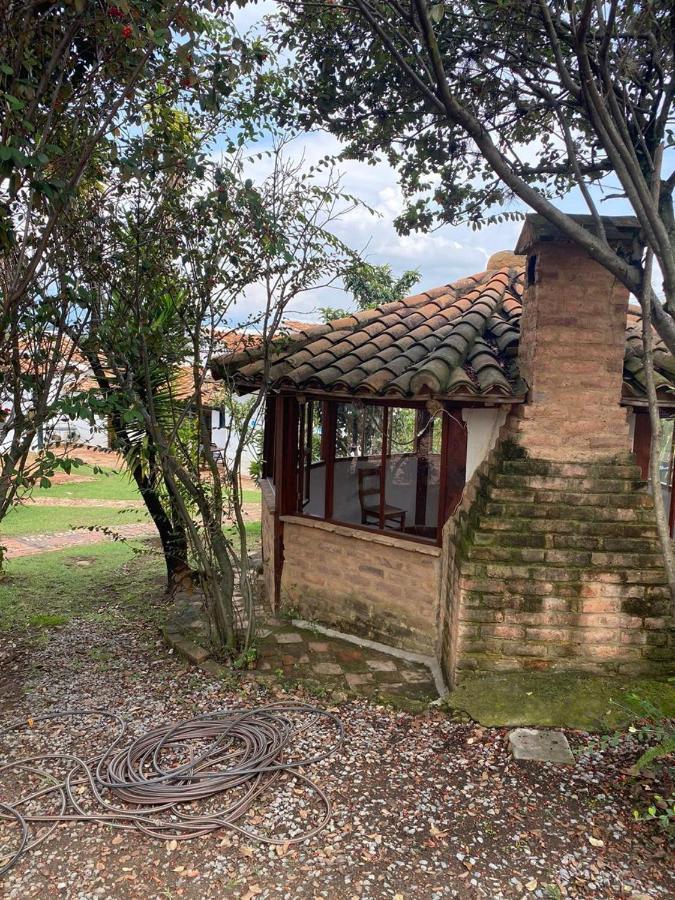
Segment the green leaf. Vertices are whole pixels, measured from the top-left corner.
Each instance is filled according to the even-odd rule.
[[[430,7],[429,14],[430,19],[434,24],[438,24],[443,18],[445,14],[445,9],[443,3],[438,3]]]
[[[675,753],[675,734],[668,736],[661,742],[647,750],[637,761],[633,767],[635,773],[639,772],[656,760],[664,758],[669,755]]]

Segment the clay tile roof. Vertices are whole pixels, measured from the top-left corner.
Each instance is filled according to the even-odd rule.
[[[517,339],[517,322],[521,312],[520,295],[516,288],[523,277],[522,268],[478,273],[453,284],[445,285],[374,309],[354,313],[324,325],[293,324],[294,330],[270,347],[270,380],[274,387],[376,396],[454,395],[524,397],[526,388],[517,372],[510,350]],[[256,388],[265,369],[262,347],[248,347],[215,359],[213,367],[215,378],[233,377],[236,387],[243,391]]]
[[[494,402],[524,399],[528,388],[519,374],[517,360],[524,279],[523,265],[512,266],[508,255],[500,255],[508,265],[482,272],[448,285],[320,325],[293,323],[293,329],[269,346],[271,389],[312,390],[327,394],[398,398],[430,397],[471,399]],[[232,378],[236,388],[243,393],[259,387],[264,367],[262,344],[219,357],[213,363],[214,378]],[[640,311],[630,308],[627,318],[624,399],[645,399]],[[661,397],[675,402],[675,360],[655,336],[655,361],[658,387]]]
[[[627,321],[624,363],[624,397],[645,399],[646,393],[646,384],[644,370],[644,349],[642,333],[642,315],[639,307],[629,306]],[[675,359],[668,351],[657,333],[653,330],[652,335],[655,384],[660,400],[675,401]]]

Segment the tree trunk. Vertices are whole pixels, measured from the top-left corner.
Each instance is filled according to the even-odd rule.
[[[151,480],[143,471],[142,467],[139,465],[133,468],[132,474],[141,494],[142,498],[159,534],[164,555],[167,573],[167,590],[170,594],[185,584],[186,580],[191,580],[192,572],[188,560],[188,546],[185,530],[180,520],[172,519],[167,513]]]
[[[650,480],[652,488],[657,526],[671,598],[671,607],[675,615],[675,563],[667,513],[660,485],[659,460],[659,452],[661,432],[661,423],[655,383],[653,361],[652,316],[652,293],[651,284],[654,255],[652,247],[648,247],[645,258],[643,286],[640,298],[642,313],[643,359],[651,428],[651,441],[649,467]],[[655,154],[652,191],[657,203],[660,189],[660,174],[663,146],[659,145]]]
[[[646,287],[642,297],[643,323],[644,364],[651,430],[651,441],[649,465],[649,476],[652,489],[657,527],[670,591],[672,608],[675,616],[675,563],[667,513],[660,484],[659,459],[661,424],[655,385],[652,350],[650,287]]]

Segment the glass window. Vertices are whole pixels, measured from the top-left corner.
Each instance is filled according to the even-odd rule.
[[[441,421],[435,419],[424,409],[341,403],[337,409],[333,490],[333,518],[337,521],[434,540],[437,532],[440,476],[440,445]]]
[[[323,417],[324,403],[320,401],[310,401],[300,406],[299,422],[300,498],[300,510],[303,514],[318,517],[324,517],[325,506],[326,462],[324,457],[323,438]]]
[[[673,486],[673,428],[675,419],[669,418],[661,420],[661,428],[659,448],[659,477],[667,515],[669,514],[671,502],[671,497]]]

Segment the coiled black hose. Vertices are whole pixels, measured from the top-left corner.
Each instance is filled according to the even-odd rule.
[[[18,845],[0,860],[0,875],[5,874],[30,850],[43,843],[61,822],[77,821],[104,823],[119,829],[135,829],[159,840],[188,840],[222,828],[231,828],[250,838],[273,844],[297,843],[312,838],[324,828],[332,816],[331,803],[320,786],[299,770],[333,755],[345,739],[341,720],[329,711],[303,704],[273,704],[246,710],[219,710],[180,723],[156,727],[125,745],[127,725],[120,715],[104,709],[62,710],[17,721],[0,732],[0,740],[14,732],[39,729],[39,723],[51,720],[96,717],[112,721],[118,729],[114,738],[102,752],[88,759],[69,753],[41,753],[1,763],[0,777],[23,772],[50,782],[10,802],[0,800],[0,820],[15,820],[21,832]],[[238,824],[254,803],[285,774],[290,774],[318,798],[321,814],[318,822],[302,833],[281,837],[254,832]],[[221,807],[207,812],[192,811],[184,807],[222,795]],[[314,739],[323,742],[316,752],[307,756],[294,756],[298,744]],[[66,766],[66,774],[57,778],[45,766],[51,762]],[[334,740],[327,745],[320,723],[328,724],[335,732]],[[48,803],[51,807],[56,799],[57,809],[26,810],[29,805]],[[42,833],[31,834],[31,826],[47,825]],[[93,810],[84,809],[85,798],[94,805]]]

